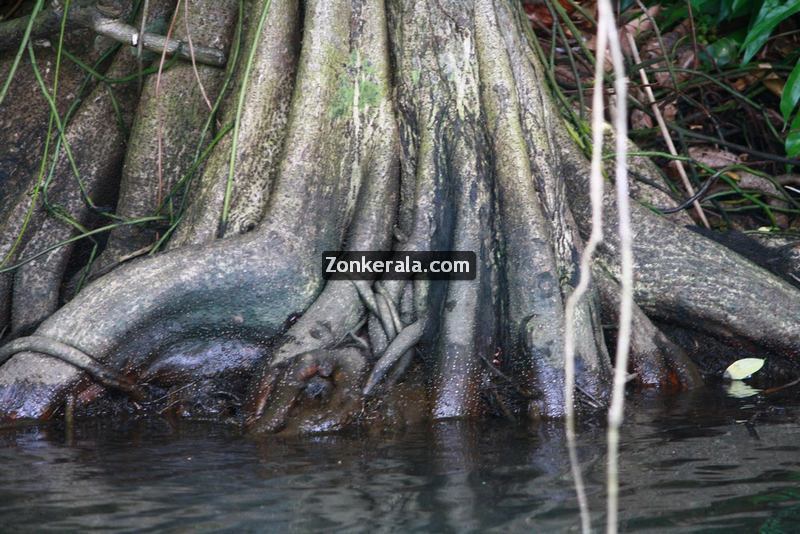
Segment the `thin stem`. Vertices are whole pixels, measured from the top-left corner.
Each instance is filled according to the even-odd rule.
[[[0,90],[0,105],[3,102],[12,81],[14,77],[23,53],[29,42],[32,29],[37,16],[42,9],[45,0],[37,0],[29,19],[24,35],[14,59],[5,82]]]
[[[137,219],[115,223],[88,231],[52,245],[30,256],[11,266],[0,268],[0,274],[12,271],[56,249],[84,238],[88,237],[112,230],[120,226],[127,225],[132,225],[165,220],[164,217],[156,216],[150,216]]]
[[[213,125],[218,110],[230,84],[238,62],[241,45],[243,27],[244,9],[243,0],[239,0],[239,8],[236,28],[233,40],[233,49],[227,65],[224,81],[216,99],[213,107],[201,131],[195,154],[194,162],[189,170],[175,185],[165,200],[170,200],[177,193],[179,185],[183,184],[183,192],[177,214],[172,216],[170,227],[152,248],[151,254],[155,254],[161,249],[178,226],[186,207],[189,189],[191,182],[198,167],[210,154],[212,149],[233,126],[232,124],[225,125],[212,140],[209,147],[204,149],[203,145],[206,136]]]
[[[228,175],[226,185],[221,219],[220,224],[220,234],[225,233],[229,215],[233,184],[240,123],[244,107],[244,103],[247,92],[247,87],[254,62],[255,56],[269,10],[271,4],[271,0],[266,0],[263,7],[257,28],[249,52],[243,78],[242,84],[239,90],[236,112],[233,129]]]
[[[66,57],[85,71],[92,77],[107,84],[127,83],[141,77],[139,73],[116,78],[109,77],[102,74],[92,67],[86,64],[67,50],[62,51]],[[159,66],[151,66],[141,70],[141,76],[151,74],[158,71]],[[165,66],[165,70],[175,64],[178,60],[178,56],[171,56]]]
[[[185,27],[193,71],[203,98],[206,103],[210,111],[213,107],[207,95],[198,71],[193,42],[191,36],[191,32],[189,24],[189,17],[188,0],[184,4],[184,17]]]
[[[584,483],[577,454],[576,441],[574,395],[575,385],[575,321],[577,305],[588,290],[591,278],[591,265],[593,256],[597,247],[603,238],[602,204],[604,185],[602,170],[602,155],[604,120],[604,105],[603,96],[604,66],[607,43],[607,33],[603,25],[599,23],[596,44],[597,57],[595,62],[594,83],[592,106],[592,151],[590,175],[590,194],[592,206],[592,229],[581,257],[579,283],[567,299],[565,307],[565,390],[564,394],[566,434],[570,464],[580,511],[582,533],[588,533],[591,529],[591,521]]]
[[[619,103],[614,121],[616,133],[616,145],[615,178],[621,275],[620,282],[620,305],[612,396],[608,415],[607,518],[606,530],[610,534],[616,534],[618,525],[619,475],[618,471],[619,433],[623,421],[625,389],[632,323],[633,307],[633,266],[632,237],[627,170],[627,122],[626,105],[627,82],[621,45],[614,19],[610,0],[599,0],[598,4],[600,23],[608,33],[611,57],[615,75],[615,88]]]
[[[59,137],[62,142],[66,156],[79,187],[83,199],[92,210],[99,211],[94,203],[88,194],[81,178],[80,173],[66,137],[66,131],[58,113],[56,105],[52,95],[47,90],[37,64],[33,47],[29,44],[28,49],[33,71],[42,93],[51,110],[51,115],[55,120],[59,135]]]
[[[160,203],[163,193],[163,117],[161,117],[161,108],[160,105],[157,109],[157,177],[158,189],[156,193],[157,203]],[[155,99],[158,100],[160,95],[160,90],[163,68],[166,58],[166,47],[161,55],[158,72],[156,76],[155,91]],[[166,40],[170,39],[179,12],[180,6],[182,0],[179,0],[167,31]]]
[[[51,108],[48,123],[48,127],[38,177],[32,195],[31,203],[26,211],[22,226],[19,233],[12,246],[0,262],[0,268],[11,260],[21,243],[34,212],[43,181],[47,161],[49,153],[49,149],[55,117],[58,113]],[[59,38],[59,42],[53,79],[53,95],[57,94],[58,81],[59,77],[61,52],[63,45],[64,25],[62,22]],[[65,11],[68,11],[70,0],[66,0]],[[15,67],[13,67],[9,75],[9,82],[13,75]],[[36,14],[34,9],[31,19],[32,20]],[[3,96],[0,96],[0,103],[5,93],[3,92]],[[23,39],[23,46],[27,44]]]
[[[664,119],[656,102],[646,71],[640,67],[639,74],[643,84],[645,92],[649,101],[663,138],[671,154],[677,155],[677,151]],[[677,160],[674,163],[685,189],[690,197],[695,196],[695,191],[689,179],[685,169],[681,161]],[[698,200],[693,205],[696,213],[701,222],[706,228],[710,228],[710,224]],[[636,63],[640,63],[641,60],[637,46],[632,36],[628,33],[627,41]]]

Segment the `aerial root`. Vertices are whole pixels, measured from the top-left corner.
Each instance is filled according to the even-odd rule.
[[[395,383],[403,375],[410,364],[413,357],[413,349],[422,336],[426,321],[419,319],[407,326],[403,324],[396,304],[390,293],[381,282],[376,282],[374,292],[367,281],[353,281],[368,311],[377,317],[384,331],[388,345],[382,353],[375,364],[363,390],[365,396],[371,395],[378,384],[385,379],[388,385]]]
[[[382,298],[384,302],[394,328],[395,332],[399,333],[403,329],[403,325],[395,303],[391,296],[382,283],[376,282],[376,287],[378,295]]]
[[[387,348],[374,366],[365,386],[362,393],[368,397],[373,391],[377,385],[397,362],[418,343],[424,331],[425,323],[424,319],[419,319],[405,328],[392,340]]]
[[[35,352],[56,358],[86,372],[96,381],[106,387],[122,391],[127,394],[135,401],[143,401],[147,397],[142,390],[128,379],[109,368],[101,364],[84,352],[70,345],[47,337],[35,335],[31,336],[18,338],[0,347],[0,366],[15,354],[27,351]]]
[[[389,341],[394,338],[402,327],[398,315],[391,298],[387,297],[387,293],[385,290],[376,292],[372,290],[370,283],[366,281],[352,281],[367,310],[375,316],[379,321],[383,329],[384,333]],[[375,287],[381,287],[377,281]]]

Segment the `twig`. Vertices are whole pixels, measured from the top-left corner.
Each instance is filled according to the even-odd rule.
[[[97,8],[96,2],[81,1],[66,14],[60,8],[52,8],[39,12],[43,1],[39,0],[32,16],[26,20],[22,18],[0,23],[0,50],[17,47],[22,40],[29,39],[46,38],[56,33],[60,26],[62,18],[66,16],[68,23],[73,26],[88,28],[99,34],[129,45],[139,47],[140,43],[142,48],[157,53],[165,52],[169,55],[176,55],[184,59],[190,60],[192,55],[187,44],[182,41],[147,32],[142,33],[135,27],[109,16]],[[226,57],[223,51],[215,48],[203,46],[192,46],[196,63],[220,67],[226,65]]]
[[[712,175],[695,194],[682,202],[682,203],[675,207],[659,207],[657,206],[654,208],[664,214],[669,214],[681,211],[687,208],[700,200],[717,181],[724,172],[729,172],[726,170],[721,170]]]
[[[768,395],[776,393],[780,391],[796,385],[800,383],[800,377],[791,381],[780,386],[775,387],[766,389],[761,393]]]
[[[644,88],[646,94],[663,137],[671,154],[677,155],[677,151],[662,115],[655,98],[646,72],[643,68],[639,68],[639,72]],[[695,192],[681,161],[675,159],[674,163],[683,184],[690,197],[694,196]],[[640,64],[641,60],[638,48],[632,36],[627,34],[627,41],[634,58],[636,64]],[[693,204],[696,213],[703,224],[707,228],[711,227],[700,204],[696,199]]]
[[[192,67],[200,90],[203,98],[207,105],[210,111],[214,109],[208,97],[200,77],[196,60],[194,47],[191,36],[191,31],[189,25],[189,17],[188,0],[184,4],[184,18],[187,41],[188,41]]]
[[[187,60],[191,59],[188,47],[183,41],[148,32],[140,35],[137,29],[117,20],[98,17],[95,21],[92,28],[95,32],[123,43],[129,43],[135,46],[141,41],[144,49],[157,53],[165,53],[169,55],[176,55]],[[200,63],[218,67],[224,66],[226,62],[225,54],[221,50],[203,46],[198,46],[194,48],[195,60]]]

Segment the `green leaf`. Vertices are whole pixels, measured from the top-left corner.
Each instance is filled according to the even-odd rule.
[[[791,158],[796,158],[800,156],[800,113],[798,113],[792,122],[789,133],[787,135],[785,142],[785,148],[787,156]]]
[[[705,60],[713,59],[715,64],[720,67],[727,65],[738,56],[739,42],[735,39],[731,37],[724,37],[705,47],[705,51],[701,51],[701,55]]]
[[[744,48],[743,64],[747,64],[768,39],[774,28],[784,20],[796,13],[800,12],[800,0],[793,0],[789,1],[781,0],[765,0],[754,21],[743,44]]]
[[[697,13],[702,13],[706,14],[719,12],[721,3],[725,3],[724,0],[722,2],[719,0],[691,0],[691,4],[694,12]]]
[[[800,157],[800,131],[788,134],[785,143],[785,148],[787,157],[792,158],[796,158]]]
[[[780,104],[780,110],[785,121],[788,122],[792,112],[800,99],[800,59],[798,61],[788,78],[786,83],[783,89]]]
[[[686,5],[682,3],[677,3],[679,4],[669,5],[663,10],[658,17],[662,31],[670,28],[675,24],[687,18],[688,16],[688,10]]]
[[[730,19],[732,10],[733,0],[721,0],[717,13],[717,21],[720,22]]]
[[[730,18],[733,19],[742,16],[747,15],[754,11],[759,4],[750,0],[733,0],[730,11]]]
[[[758,358],[744,358],[734,362],[724,371],[724,377],[734,380],[742,380],[748,378],[763,367],[765,360]]]

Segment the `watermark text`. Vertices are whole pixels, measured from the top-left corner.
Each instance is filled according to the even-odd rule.
[[[476,275],[476,253],[469,251],[409,252],[359,251],[325,251],[322,256],[322,269],[323,277],[328,280],[398,280],[411,279],[434,280],[474,280]]]

